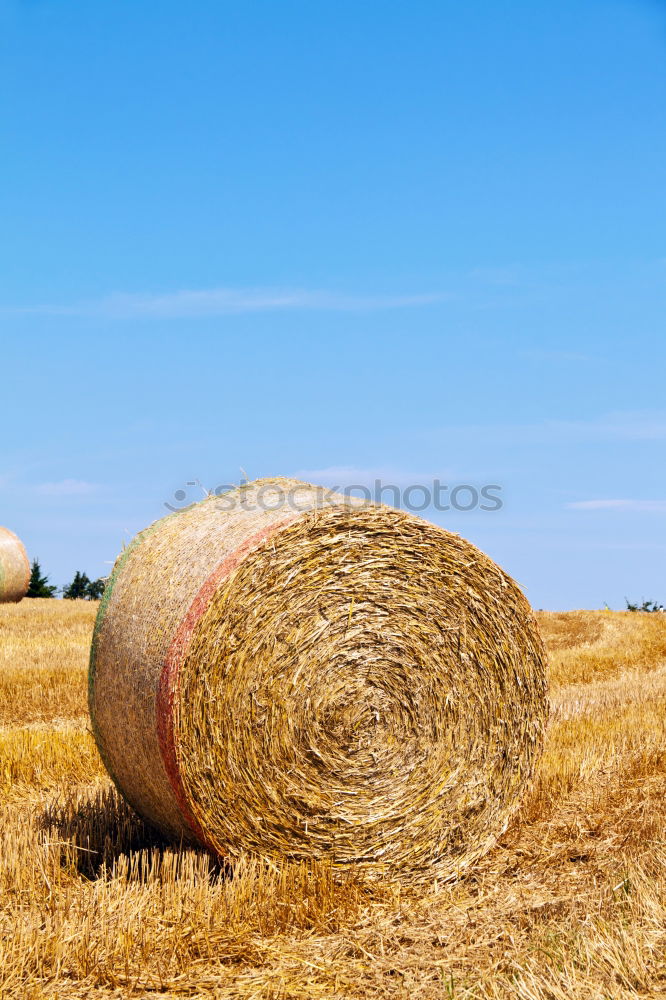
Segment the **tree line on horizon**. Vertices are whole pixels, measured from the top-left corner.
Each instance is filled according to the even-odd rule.
[[[62,588],[62,598],[72,600],[78,599],[93,600],[100,600],[103,593],[106,581],[103,577],[92,581],[85,572],[77,571],[71,583]],[[40,598],[55,598],[59,590],[57,586],[50,584],[48,576],[43,574],[38,560],[34,559],[31,566],[31,573],[29,587],[25,597]],[[626,610],[634,612],[666,612],[666,606],[654,600],[644,600],[640,603],[632,602],[625,598]]]
[[[85,572],[77,571],[71,583],[62,588],[62,598],[70,600],[80,599],[89,600],[100,600],[106,583],[103,577],[92,581]],[[31,573],[29,585],[26,597],[33,598],[55,598],[59,591],[58,587],[50,583],[47,575],[43,574],[39,561],[35,558],[31,565]]]

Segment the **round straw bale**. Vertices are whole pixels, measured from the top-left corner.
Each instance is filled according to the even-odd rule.
[[[291,480],[260,480],[220,497],[213,496],[161,520],[139,534],[118,559],[104,594],[94,634],[90,673],[90,709],[97,743],[111,776],[134,808],[168,836],[203,845],[230,861],[247,851],[266,859],[328,859],[334,864],[387,870],[406,880],[453,876],[487,850],[503,832],[531,776],[541,748],[546,712],[544,651],[530,607],[516,584],[491,560],[460,537],[397,509],[363,503]]]
[[[28,590],[31,572],[30,566],[24,546],[18,537],[8,529],[0,526],[0,603],[20,602]]]

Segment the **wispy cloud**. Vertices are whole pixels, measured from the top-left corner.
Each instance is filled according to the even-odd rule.
[[[424,439],[440,441],[453,437],[458,441],[483,439],[486,444],[511,445],[550,445],[608,441],[654,441],[666,439],[666,411],[628,411],[605,414],[585,420],[547,420],[539,422],[519,424],[504,424],[500,423],[452,425],[424,430],[419,436]]]
[[[646,440],[663,440],[666,436],[666,412],[628,412],[612,413],[586,421],[551,421],[544,426],[564,436],[568,436],[591,440],[623,440],[627,441]]]
[[[613,510],[637,512],[666,512],[666,500],[619,499],[593,499],[581,501],[571,502],[565,505],[568,509],[585,510]]]
[[[47,482],[39,484],[35,488],[35,492],[41,495],[53,497],[64,497],[89,495],[95,493],[99,490],[99,485],[82,480],[70,479],[66,479],[56,482]]]
[[[576,352],[553,350],[532,349],[519,352],[518,356],[526,359],[547,362],[565,362],[563,363],[572,362],[589,362],[595,360],[588,355]]]
[[[435,473],[418,473],[387,467],[372,467],[366,468],[340,465],[316,469],[301,469],[294,474],[296,478],[319,485],[341,488],[356,486],[373,488],[378,481],[385,486],[394,485],[402,489],[413,484],[430,484],[436,479],[443,481],[452,476],[451,470],[441,470]]]
[[[519,268],[515,267],[478,267],[473,269],[469,272],[469,276],[473,279],[490,285],[502,287],[514,287],[519,285],[524,280],[524,276]]]
[[[3,307],[0,312],[8,314],[97,317],[111,319],[162,318],[192,318],[269,311],[309,310],[330,311],[366,311],[418,307],[440,303],[450,297],[441,292],[406,295],[355,295],[319,290],[255,288],[244,289],[218,287],[209,289],[185,290],[163,293],[117,293],[97,299],[66,305],[51,304],[21,307]]]

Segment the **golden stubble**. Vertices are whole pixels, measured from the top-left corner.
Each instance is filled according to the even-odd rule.
[[[518,998],[544,1000],[656,997],[666,993],[666,619],[659,614],[577,612],[564,615],[538,615],[550,654],[552,706],[545,751],[532,790],[498,846],[457,882],[406,890],[386,879],[367,883],[362,876],[335,872],[322,862],[269,865],[247,856],[225,871],[206,854],[165,844],[135,816],[112,788],[94,748],[85,717],[85,672],[95,607],[80,602],[27,602],[0,608],[0,660],[7,694],[0,737],[0,997],[90,997],[325,998]]]

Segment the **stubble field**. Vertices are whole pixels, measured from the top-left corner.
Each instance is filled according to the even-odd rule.
[[[549,650],[552,710],[545,751],[532,791],[498,846],[458,882],[412,893],[389,881],[369,885],[350,873],[341,876],[322,865],[287,865],[276,871],[247,858],[233,873],[221,870],[206,854],[162,844],[116,795],[97,755],[86,715],[86,670],[95,603],[27,600],[0,609],[0,997],[30,998],[190,997],[318,1000],[322,998],[514,998],[559,1000],[666,996],[666,614],[600,612],[539,613],[539,621]]]

